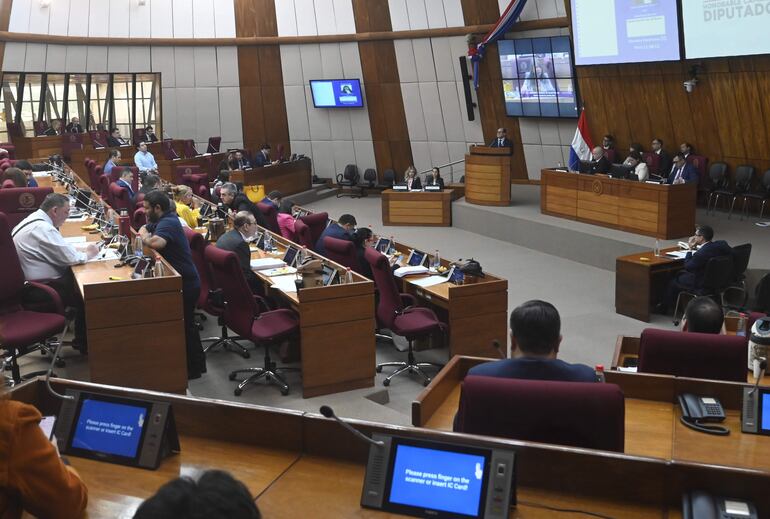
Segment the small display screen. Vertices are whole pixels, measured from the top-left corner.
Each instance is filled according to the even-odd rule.
[[[131,405],[114,401],[110,399],[98,398],[84,395],[80,402],[80,408],[75,421],[74,431],[71,441],[71,448],[96,453],[116,456],[133,459],[138,457],[147,417],[149,413],[149,405]]]
[[[462,517],[480,517],[483,512],[483,499],[486,493],[486,473],[488,458],[482,454],[459,452],[434,448],[429,448],[401,443],[395,445],[389,481],[389,490],[386,494],[390,505],[426,510],[447,512]]]
[[[323,285],[326,286],[332,285],[336,283],[338,275],[337,271],[332,267],[325,265],[323,267]]]
[[[343,79],[341,80],[311,80],[310,83],[314,106],[317,108],[330,108],[363,107],[363,98],[359,79]]]
[[[760,410],[760,418],[761,416],[760,428],[763,432],[770,433],[770,393],[764,391],[760,391],[760,405],[759,403]]]
[[[265,235],[262,233],[258,233],[257,237],[255,241],[257,249],[258,248],[264,250],[264,241]]]
[[[283,261],[289,266],[293,266],[297,255],[298,251],[295,247],[291,246],[286,251]]]
[[[380,238],[377,242],[375,247],[377,251],[381,252],[382,253],[386,253],[389,251],[390,245],[390,240],[388,239]]]
[[[408,262],[408,266],[418,266],[422,265],[426,257],[426,253],[419,251],[415,250],[410,254]]]

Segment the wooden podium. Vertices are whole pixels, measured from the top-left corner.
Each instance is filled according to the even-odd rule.
[[[470,203],[480,205],[505,206],[510,205],[511,173],[512,163],[511,159],[512,151],[509,147],[502,148],[483,146],[471,146],[469,152],[465,157],[465,198]]]

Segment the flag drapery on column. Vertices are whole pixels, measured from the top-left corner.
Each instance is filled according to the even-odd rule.
[[[473,44],[469,45],[468,55],[473,65],[474,88],[478,89],[478,71],[479,63],[484,57],[486,46],[497,41],[505,35],[518,19],[528,0],[512,0],[493,28],[478,44]]]
[[[593,146],[589,131],[586,112],[583,108],[579,117],[576,131],[571,144],[569,159],[569,170],[574,171],[579,171],[580,161],[585,161],[590,160]]]

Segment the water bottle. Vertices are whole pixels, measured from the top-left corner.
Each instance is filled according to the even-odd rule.
[[[737,325],[736,335],[744,337],[747,335],[746,326],[747,322],[745,313],[740,313]]]
[[[141,236],[137,235],[135,236],[133,249],[134,251],[134,255],[141,257],[143,256],[143,242]]]
[[[390,236],[389,239],[389,244],[390,242],[389,248],[387,252],[387,255],[394,255],[396,252],[394,236]]]
[[[439,250],[435,250],[433,257],[432,269],[436,271],[438,271],[439,268],[441,264],[441,258],[440,260]]]
[[[349,284],[353,283],[353,276],[351,268],[347,267],[346,270],[345,274],[344,281],[345,284]]]
[[[604,383],[605,379],[604,366],[600,364],[595,365],[595,370],[596,382]]]
[[[660,255],[660,243],[659,239],[656,238],[655,242],[654,251],[654,256],[659,257]]]

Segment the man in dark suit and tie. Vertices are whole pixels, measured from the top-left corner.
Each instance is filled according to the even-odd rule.
[[[262,294],[263,292],[261,284],[255,273],[251,270],[250,265],[251,252],[250,251],[249,242],[253,240],[258,230],[256,219],[249,211],[241,211],[235,214],[233,221],[233,229],[222,235],[216,242],[217,247],[224,250],[235,252],[244,275],[253,293]]]
[[[723,240],[713,241],[714,231],[710,226],[702,225],[696,227],[695,235],[688,239],[689,251],[685,257],[684,268],[669,283],[666,293],[665,301],[656,307],[656,312],[665,313],[675,305],[678,294],[682,291],[697,291],[703,288],[706,266],[709,260],[718,257],[732,255],[732,248]]]
[[[596,382],[595,370],[582,364],[570,364],[556,358],[562,338],[560,334],[560,317],[556,308],[546,301],[531,300],[514,309],[510,317],[511,345],[512,358],[483,363],[470,369],[467,374],[507,378],[580,382]]]
[[[237,150],[233,153],[233,157],[229,164],[231,170],[240,170],[251,169],[251,164],[248,159],[245,158],[241,150]]]
[[[121,136],[120,131],[117,127],[111,128],[111,132],[107,139],[107,147],[116,147],[123,146],[128,144]]]
[[[325,248],[323,242],[326,236],[344,240],[352,241],[355,228],[357,222],[354,216],[349,214],[343,214],[339,219],[337,223],[333,222],[328,225],[319,238],[315,246],[315,250],[318,254],[325,255]]]
[[[73,117],[70,123],[66,125],[65,131],[68,133],[83,133],[84,131],[82,126],[80,125],[78,117]]]
[[[589,164],[588,173],[593,174],[599,173],[606,174],[610,171],[611,165],[606,155],[605,149],[600,146],[596,146],[592,151],[592,159]]]
[[[512,148],[512,142],[507,137],[507,128],[498,128],[496,138],[488,145],[491,147],[505,147]]]
[[[270,150],[271,148],[269,144],[261,144],[261,150],[256,156],[254,160],[256,167],[262,167],[269,166],[278,162],[279,161],[272,161],[270,157]]]
[[[699,175],[697,169],[691,164],[687,162],[683,154],[679,152],[674,159],[674,164],[671,171],[668,176],[667,181],[668,184],[697,183],[699,180]]]
[[[126,168],[121,173],[120,178],[116,182],[117,185],[127,189],[129,196],[129,200],[132,206],[134,205],[135,201],[135,194],[132,186],[133,178],[133,173],[130,169]]]
[[[670,154],[663,149],[663,141],[656,137],[652,142],[652,152],[658,156],[658,165],[657,170],[650,172],[663,177],[667,177],[673,166],[673,160]]]

